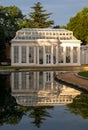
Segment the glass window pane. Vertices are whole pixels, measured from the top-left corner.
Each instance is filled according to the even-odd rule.
[[[70,47],[66,47],[66,63],[70,63],[71,61],[71,55],[70,57],[71,52],[71,48]]]
[[[45,46],[45,52],[47,53],[51,53],[51,46]]]
[[[56,46],[53,46],[53,64],[57,63],[56,62]]]
[[[21,52],[22,56],[22,63],[26,63],[26,46],[22,46],[22,54]]]
[[[34,47],[30,46],[29,49],[29,63],[34,63]]]
[[[39,48],[39,64],[43,64],[43,47],[41,45]]]

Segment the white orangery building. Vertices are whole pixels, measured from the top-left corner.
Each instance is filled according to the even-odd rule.
[[[12,39],[11,44],[11,65],[14,66],[33,66],[37,65],[46,66],[53,65],[51,66],[60,65],[80,65],[80,45],[81,41],[77,39],[73,36],[73,32],[65,29],[61,29],[45,28],[39,28],[41,29],[35,28],[24,28],[22,29],[17,31],[14,39]]]

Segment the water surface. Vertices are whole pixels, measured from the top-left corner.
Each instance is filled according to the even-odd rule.
[[[67,86],[56,81],[55,82],[54,75],[59,73],[57,72],[42,71],[38,72],[31,71],[27,72],[18,72],[12,73],[8,75],[0,75],[0,130],[19,130],[19,129],[23,130],[27,129],[34,130],[40,129],[41,130],[46,130],[44,129],[52,130],[56,129],[65,130],[87,130],[88,128],[88,94],[73,88],[72,86]]]

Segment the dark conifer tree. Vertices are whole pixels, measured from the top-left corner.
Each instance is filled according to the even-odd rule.
[[[49,27],[54,24],[54,21],[53,20],[49,20],[49,18],[51,14],[52,13],[46,13],[46,10],[43,10],[43,5],[42,7],[40,2],[36,2],[38,3],[34,3],[36,4],[32,7],[31,8],[35,11],[33,12],[32,12],[29,14],[32,25],[33,28],[45,28]]]

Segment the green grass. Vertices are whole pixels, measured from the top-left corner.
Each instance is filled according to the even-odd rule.
[[[88,78],[88,71],[81,71],[83,72],[79,72],[78,75]]]

